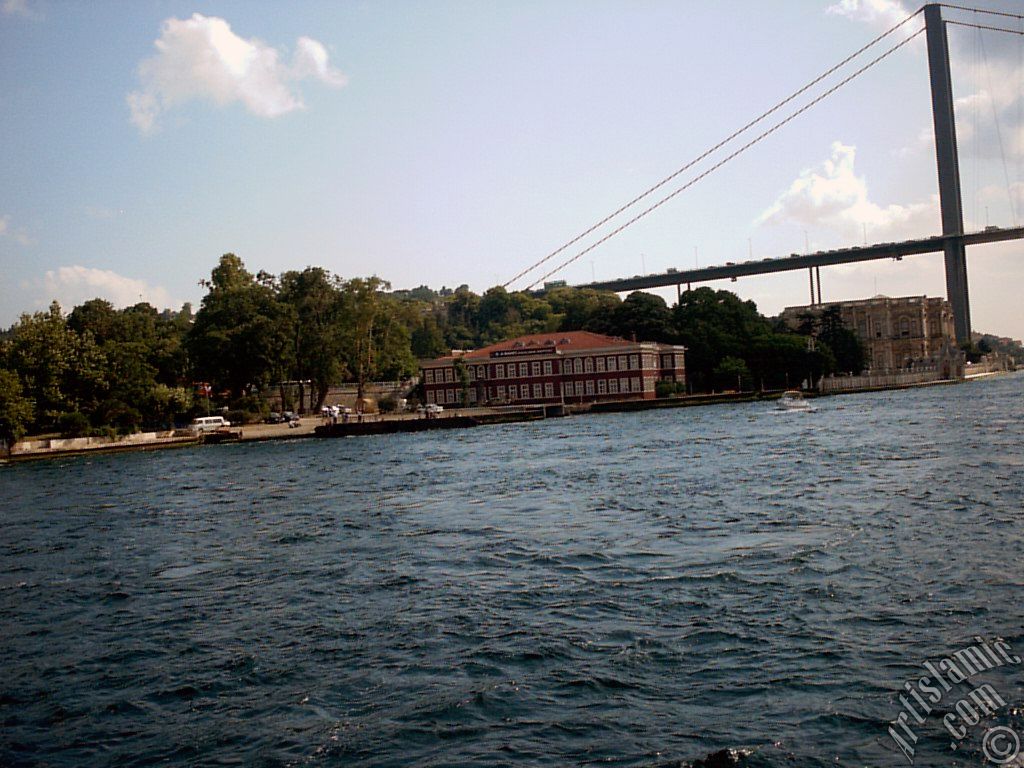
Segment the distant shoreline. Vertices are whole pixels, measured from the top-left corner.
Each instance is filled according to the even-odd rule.
[[[429,420],[413,414],[369,414],[365,421],[334,424],[318,417],[305,417],[296,429],[285,425],[251,424],[222,433],[218,437],[188,436],[154,433],[151,439],[135,439],[71,448],[32,448],[19,450],[17,442],[9,457],[0,458],[0,463],[16,463],[135,451],[147,451],[201,446],[205,444],[245,443],[312,438],[353,437],[444,429],[460,429],[504,423],[517,423],[576,415],[629,412],[777,400],[783,393],[782,389],[768,392],[729,392],[717,394],[686,395],[650,400],[607,401],[577,405],[540,405],[502,408],[457,408]],[[855,389],[825,394],[807,391],[806,396],[816,398],[967,383],[1015,374],[1011,371],[983,375],[960,380],[947,379],[921,383]]]

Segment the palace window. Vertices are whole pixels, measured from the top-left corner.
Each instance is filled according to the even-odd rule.
[[[554,398],[554,388],[552,382],[548,382],[543,385],[544,387],[544,398]]]
[[[427,369],[425,372],[425,383],[434,383],[434,369]]]
[[[500,379],[505,378],[505,365],[500,363],[496,365],[496,372],[495,377]]]
[[[552,375],[552,361],[548,360],[543,362],[543,371],[545,375]]]
[[[579,357],[573,360],[573,371],[576,373],[583,373],[583,368],[582,361]]]
[[[539,376],[541,373],[541,367],[540,362],[534,361],[531,365],[531,376]]]
[[[616,357],[609,357],[607,360],[607,370],[612,372],[617,370],[616,361]]]
[[[607,393],[607,382],[604,378],[597,381],[597,388],[598,394],[602,395]]]
[[[584,361],[584,370],[587,374],[593,372],[593,358],[587,357]]]
[[[587,395],[594,395],[594,380],[587,380],[585,383],[585,391]]]
[[[533,390],[533,399],[540,399],[542,395],[542,385],[538,383],[532,384]]]
[[[597,372],[605,372],[605,357],[597,357],[596,360],[596,368]]]
[[[610,394],[618,394],[619,389],[618,384],[618,379],[611,379],[608,381],[609,391]]]
[[[524,378],[528,376],[528,364],[524,362],[519,364],[519,377]]]
[[[639,368],[639,356],[634,354],[630,356],[629,361],[629,368],[635,370]]]
[[[574,382],[575,394],[577,396],[583,396],[583,382],[579,381]]]

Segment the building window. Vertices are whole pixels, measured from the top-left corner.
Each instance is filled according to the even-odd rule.
[[[543,371],[545,375],[552,375],[552,361],[548,360],[543,362]]]
[[[587,357],[584,361],[584,370],[587,374],[593,372],[593,358]]]
[[[478,367],[477,374],[477,378],[481,380],[486,379],[486,375],[487,367],[482,365]]]
[[[524,378],[528,376],[528,364],[524,362],[519,364],[519,377]]]
[[[594,395],[594,380],[587,380],[585,383],[585,393],[588,395]]]
[[[596,368],[597,372],[605,372],[605,357],[597,357],[596,360]]]
[[[538,383],[533,384],[533,399],[540,399],[542,396],[542,385]]]
[[[583,368],[582,361],[579,357],[573,360],[573,371],[576,373],[583,373]]]
[[[468,393],[468,398],[470,403],[477,403],[477,392],[475,388],[471,388]]]
[[[544,387],[544,398],[554,398],[554,385],[550,382],[548,382],[543,385]]]
[[[539,376],[541,373],[541,367],[540,362],[534,361],[531,365],[531,376]]]
[[[609,391],[610,394],[618,394],[618,379],[611,379],[608,381]]]
[[[429,384],[434,383],[434,373],[433,369],[427,369],[425,372],[425,382]]]
[[[434,390],[427,390],[426,397],[428,404],[432,404],[435,403],[435,394]]]
[[[616,357],[609,357],[607,360],[607,371],[613,372],[617,370],[616,365]]]
[[[576,396],[583,396],[583,381],[577,381],[574,383],[575,393]]]
[[[476,375],[476,370],[474,366],[469,366],[467,370],[468,381],[475,381]]]
[[[599,395],[607,394],[607,382],[604,378],[597,381],[597,390]]]
[[[455,380],[454,373],[454,368],[445,368],[445,381],[452,384]]]
[[[497,398],[500,400],[505,400],[506,396],[506,387],[503,385],[499,385],[497,388]]]
[[[496,370],[495,377],[500,379],[505,377],[505,364],[496,364]]]
[[[642,380],[638,377],[634,377],[632,380],[632,391],[638,393],[642,392]]]
[[[634,370],[639,369],[640,365],[639,364],[639,356],[635,354],[630,356],[629,361],[629,367]]]
[[[618,357],[618,370],[627,370],[628,361],[626,356],[623,355]]]

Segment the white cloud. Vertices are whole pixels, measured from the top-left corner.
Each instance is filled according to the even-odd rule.
[[[165,288],[152,286],[143,280],[133,279],[109,270],[104,270],[75,265],[47,271],[42,284],[45,294],[38,303],[43,307],[55,298],[64,308],[70,308],[94,298],[104,298],[119,308],[133,305],[145,301],[159,309],[180,307],[181,303],[173,298]]]
[[[156,55],[141,62],[137,71],[142,88],[127,95],[132,121],[143,133],[154,131],[161,113],[192,100],[205,100],[221,106],[240,102],[253,115],[272,118],[303,108],[302,96],[294,89],[294,82],[305,79],[313,79],[332,87],[342,87],[347,78],[330,64],[326,48],[319,42],[307,37],[299,38],[290,64],[285,62],[278,50],[255,38],[245,39],[236,35],[226,20],[196,13],[188,20],[170,19],[164,21],[160,38],[155,41]]]
[[[11,227],[9,214],[0,216],[0,239],[7,238],[11,239],[23,246],[31,245],[33,241],[23,229],[15,229]]]
[[[832,144],[830,157],[817,168],[803,170],[799,176],[756,221],[756,225],[790,223],[813,228],[819,232],[825,228],[844,242],[859,242],[865,227],[875,243],[930,235],[939,229],[938,199],[904,206],[895,204],[882,206],[869,199],[867,180],[855,173],[856,148],[837,141]]]
[[[4,0],[0,6],[0,13],[7,16],[19,16],[23,18],[32,19],[38,18],[38,14],[29,7],[27,0]]]
[[[842,16],[854,20],[869,23],[881,22],[887,26],[891,26],[907,18],[911,13],[899,0],[841,0],[825,9],[828,14]]]

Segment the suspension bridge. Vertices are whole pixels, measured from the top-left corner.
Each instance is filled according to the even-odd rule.
[[[1024,15],[946,4],[928,3],[706,151],[503,284],[506,288],[543,267],[548,270],[526,287],[533,289],[704,179],[911,42],[921,34],[926,36],[942,233],[926,238],[845,248],[699,268],[663,272],[581,284],[574,287],[620,292],[676,286],[677,297],[694,283],[808,269],[812,305],[821,301],[820,267],[941,252],[944,256],[947,295],[954,317],[957,342],[970,342],[971,328],[966,252],[967,246],[1024,238],[1024,227],[1017,226],[1017,215],[1011,198],[1014,227],[986,227],[983,231],[965,232],[947,29],[948,24],[1024,36],[1024,25],[1019,31],[1002,25],[1009,20],[1024,21]],[[836,73],[884,41],[902,33],[905,37],[811,100],[773,123],[700,173],[660,198],[653,197],[684,173],[731,144]],[[986,25],[943,18],[943,8],[980,14],[995,21]],[[552,266],[550,262],[592,235],[599,239]],[[647,201],[646,206],[604,235],[598,231]],[[922,15],[924,24],[908,35],[906,30]]]

